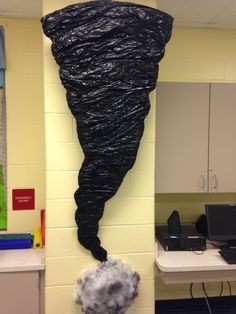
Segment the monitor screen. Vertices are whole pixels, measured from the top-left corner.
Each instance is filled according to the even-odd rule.
[[[236,240],[236,204],[206,204],[205,207],[208,232],[209,240],[216,240],[221,241]]]

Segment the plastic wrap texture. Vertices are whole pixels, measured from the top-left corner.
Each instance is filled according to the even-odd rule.
[[[107,260],[107,252],[102,247],[98,235],[99,221],[103,214],[105,202],[116,193],[129,169],[133,166],[144,129],[144,120],[150,110],[149,94],[155,87],[158,74],[158,63],[163,58],[166,44],[171,37],[173,18],[169,15],[156,9],[131,3],[117,2],[104,2],[94,1],[71,5],[44,16],[41,20],[44,34],[52,40],[51,50],[60,70],[60,79],[67,92],[67,101],[70,109],[76,120],[78,137],[84,153],[84,160],[80,169],[78,179],[79,187],[74,196],[77,206],[75,217],[78,228],[78,240],[98,260],[103,261]]]

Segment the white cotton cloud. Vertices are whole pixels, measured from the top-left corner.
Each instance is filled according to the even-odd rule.
[[[140,280],[139,274],[131,269],[129,265],[123,263],[121,260],[109,258],[107,262],[97,265],[95,268],[88,270],[81,275],[77,282],[78,283],[75,295],[75,302],[81,305],[83,311],[87,314],[120,314],[124,313],[134,301],[135,298],[138,294],[138,284]]]

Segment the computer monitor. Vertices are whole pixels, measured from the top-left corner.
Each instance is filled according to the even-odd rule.
[[[236,204],[206,204],[205,206],[208,234],[209,240],[216,241],[226,241],[229,246],[236,246]]]

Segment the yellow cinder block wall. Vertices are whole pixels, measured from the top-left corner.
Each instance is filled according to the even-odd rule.
[[[172,38],[168,46],[165,57],[161,63],[159,81],[186,82],[236,82],[236,31],[234,30],[185,28],[174,28]],[[212,194],[156,194],[155,204],[156,203],[155,217],[156,221],[164,223],[174,209],[178,209],[182,222],[188,222],[195,221],[200,213],[204,212],[204,204],[208,202],[218,202],[236,203],[236,193]],[[189,285],[184,284],[178,285],[165,285],[157,275],[156,280],[156,299],[165,299],[186,298],[190,298]],[[207,290],[210,296],[217,296],[219,292],[219,284],[215,283],[210,285]],[[194,295],[204,297],[203,292],[200,285],[195,285],[194,290]],[[235,283],[231,283],[232,287],[232,292],[236,294],[236,287]],[[226,286],[223,292],[227,295],[228,291]]]
[[[44,37],[44,81],[45,103],[46,141],[46,183],[47,189],[46,198],[47,220],[46,238],[46,314],[69,314],[82,313],[79,306],[73,303],[73,294],[77,278],[84,269],[90,268],[97,263],[91,256],[89,252],[78,244],[76,234],[77,229],[74,220],[74,213],[76,208],[73,197],[74,193],[77,188],[77,181],[78,171],[83,160],[83,155],[77,138],[75,122],[67,107],[64,89],[59,81],[58,68],[50,52],[50,40]],[[154,308],[154,178],[155,128],[155,93],[151,94],[152,109],[147,119],[145,132],[135,166],[126,177],[116,196],[108,202],[100,226],[99,237],[111,256],[120,258],[141,274],[140,294],[135,303],[127,313],[144,314],[154,314]],[[59,0],[43,0],[43,13],[45,14],[73,3],[73,1]],[[149,0],[145,4],[155,6],[155,1]]]
[[[236,30],[208,29],[185,28],[174,28],[171,40],[168,46],[165,57],[162,62],[159,81],[202,82],[236,82],[236,74],[235,70],[236,64],[236,58],[235,54],[236,44]]]
[[[7,164],[8,218],[8,232],[33,232],[33,228],[40,224],[40,209],[45,208],[45,153],[43,95],[43,61],[42,51],[43,51],[41,27],[39,21],[31,19],[0,18],[0,25],[4,26],[5,34],[6,62],[7,66],[5,90],[7,111]],[[20,211],[12,211],[12,188],[35,188],[35,206],[36,210]]]

